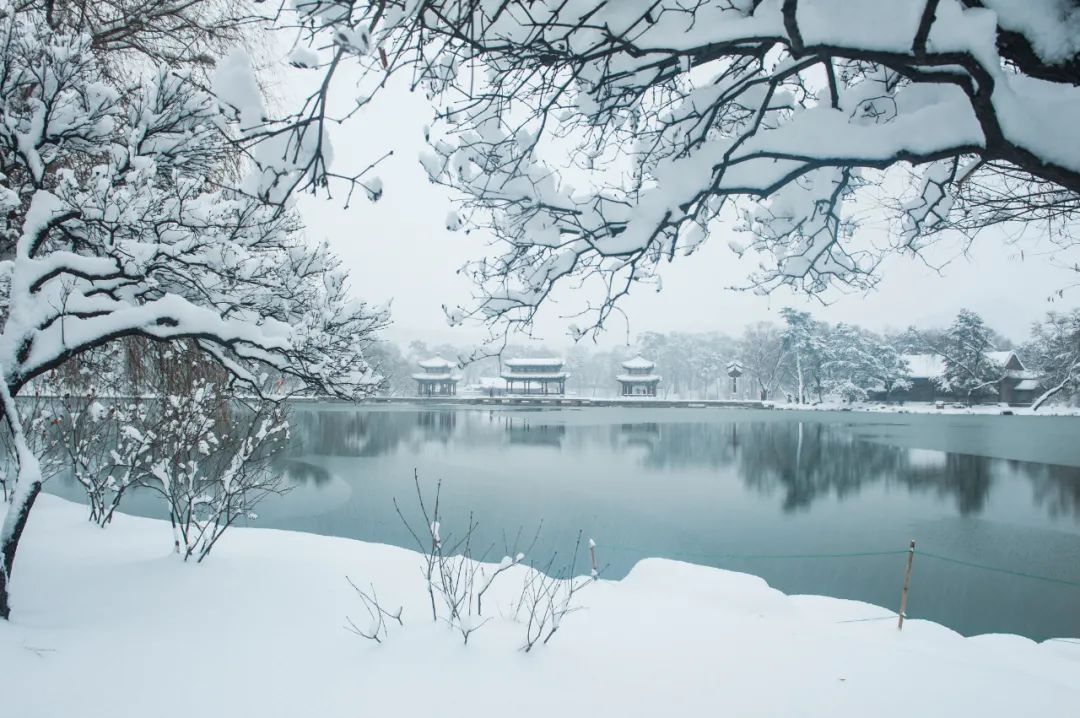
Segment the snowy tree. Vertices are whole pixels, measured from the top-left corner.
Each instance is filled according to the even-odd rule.
[[[766,322],[760,322],[747,327],[739,344],[739,358],[748,376],[748,380],[753,381],[757,386],[759,399],[763,401],[768,399],[776,389],[782,377],[782,368],[787,355],[781,330],[773,324]]]
[[[1004,370],[987,355],[994,348],[992,331],[986,326],[979,315],[968,310],[961,310],[946,333],[943,342],[937,349],[944,359],[944,370],[939,382],[944,391],[966,397],[970,403],[978,398],[995,394],[998,384],[1004,376]]]
[[[886,341],[874,337],[868,352],[867,374],[883,389],[885,398],[889,399],[894,391],[905,391],[911,387],[909,367],[903,356],[896,348]]]
[[[826,390],[849,401],[867,399],[871,391],[882,391],[886,400],[893,391],[907,389],[910,385],[906,363],[897,349],[870,332],[852,325],[839,323],[830,330],[828,352],[822,368],[825,379]]]
[[[585,281],[603,295],[588,305],[589,328],[601,325],[635,284],[655,282],[660,263],[695,252],[720,217],[738,220],[748,239],[731,245],[760,254],[761,268],[749,281],[764,292],[783,284],[817,293],[833,286],[873,286],[884,252],[920,252],[946,227],[971,231],[1002,222],[1052,221],[1067,242],[1080,202],[1080,152],[1067,141],[1080,121],[1080,14],[1071,0],[733,0],[570,0],[540,3],[529,0],[395,0],[347,3],[307,0],[299,3],[313,45],[327,44],[317,30],[364,37],[374,78],[401,68],[439,107],[422,163],[434,181],[451,186],[467,200],[454,220],[491,231],[499,240],[493,255],[468,267],[480,290],[478,302],[450,312],[452,321],[474,316],[505,327],[528,321],[559,287]],[[862,240],[856,199],[883,196],[894,226],[891,245]]]
[[[822,366],[827,361],[830,339],[827,335],[828,326],[814,320],[810,314],[785,307],[780,311],[786,325],[783,331],[783,343],[789,358],[796,391],[796,402],[806,403],[808,390],[813,387],[821,401],[823,390],[823,377]]]
[[[1033,326],[1031,340],[1024,346],[1023,354],[1028,366],[1042,374],[1042,383],[1047,389],[1031,406],[1035,411],[1050,399],[1060,394],[1069,395],[1080,391],[1080,309],[1066,313],[1048,313],[1044,319]]]
[[[52,13],[67,3],[17,3],[0,1],[0,169],[0,232],[11,252],[0,261],[0,399],[18,460],[18,475],[0,535],[0,616],[8,616],[7,588],[18,542],[42,480],[39,462],[28,442],[14,397],[31,381],[83,353],[129,336],[160,342],[190,341],[247,385],[258,388],[270,372],[289,378],[298,390],[353,397],[369,394],[377,381],[362,357],[374,331],[386,323],[385,313],[350,299],[344,274],[326,246],[309,247],[302,236],[287,197],[300,186],[325,181],[321,126],[269,124],[246,55],[234,51],[212,71],[213,95],[186,70],[145,64],[117,73],[95,35],[94,14]],[[141,37],[130,28],[123,45],[129,50]]]

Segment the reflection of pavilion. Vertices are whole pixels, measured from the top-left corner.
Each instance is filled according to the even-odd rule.
[[[614,435],[614,442],[616,446],[639,446],[654,450],[659,444],[661,437],[660,425],[654,422],[647,423],[632,423],[619,425]]]
[[[527,417],[515,417],[507,414],[503,421],[509,440],[511,444],[541,445],[561,448],[566,432],[566,426],[559,424],[552,425],[546,424],[531,425]]]
[[[454,431],[457,421],[457,413],[453,411],[422,411],[417,413],[417,426],[425,431],[425,433],[431,435],[448,436]]]

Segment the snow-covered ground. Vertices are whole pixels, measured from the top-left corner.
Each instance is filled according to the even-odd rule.
[[[171,530],[159,521],[122,516],[104,532],[86,523],[83,507],[42,494],[14,566],[14,622],[0,625],[0,715],[66,717],[335,716],[664,716],[669,715],[883,717],[942,716],[1075,716],[1080,700],[1080,642],[1051,641],[1040,644],[1015,636],[963,637],[934,623],[912,620],[898,633],[893,620],[868,620],[890,615],[884,608],[831,598],[783,595],[754,576],[662,560],[644,560],[621,582],[600,581],[578,594],[583,610],[570,614],[550,643],[523,654],[524,627],[509,617],[527,569],[516,567],[499,578],[491,611],[496,617],[463,644],[459,633],[431,621],[418,555],[398,548],[306,534],[254,529],[233,529],[203,565],[181,565],[170,552]],[[381,645],[345,631],[345,616],[366,616],[345,575],[362,585],[373,583],[383,604],[404,604],[404,627],[393,626]]]
[[[821,403],[800,405],[795,403],[775,402],[765,402],[773,408],[791,410],[820,411],[853,411],[887,413],[971,414],[994,415],[1009,414],[1035,416],[1080,416],[1080,408],[1061,404],[1047,404],[1035,411],[1028,407],[1010,406],[1006,404],[990,403],[969,406],[956,402],[946,402],[940,409],[935,403],[925,402],[886,403],[876,402],[858,402],[852,403],[827,401]]]

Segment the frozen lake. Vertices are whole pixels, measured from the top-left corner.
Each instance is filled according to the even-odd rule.
[[[392,509],[394,496],[408,509],[414,507],[413,468],[428,488],[443,480],[444,534],[462,528],[470,511],[480,523],[479,545],[494,545],[492,561],[504,555],[504,535],[531,534],[542,519],[544,531],[530,556],[536,564],[569,550],[579,529],[596,540],[605,577],[620,578],[642,557],[660,556],[755,573],[786,593],[824,594],[897,608],[909,539],[917,539],[919,550],[969,563],[1080,583],[1080,418],[904,415],[723,409],[512,409],[388,406],[361,409],[329,404],[297,406],[293,412],[291,445],[281,464],[295,488],[287,495],[264,504],[254,525],[298,530],[408,546],[414,544]],[[1080,635],[1080,587],[916,555],[908,616],[936,620],[962,633],[1011,632],[1037,638]],[[126,511],[155,515],[149,497],[135,496]],[[73,486],[58,477],[49,490],[76,497]]]

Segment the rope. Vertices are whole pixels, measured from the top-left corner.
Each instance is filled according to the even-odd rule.
[[[1080,588],[1080,581],[1075,581],[1064,579],[1044,576],[971,562],[923,551],[916,551],[917,555],[951,563],[1010,575],[1048,582]]]
[[[669,558],[689,558],[714,561],[765,560],[784,560],[850,558],[880,556],[907,555],[909,550],[901,550],[831,553],[809,554],[716,554],[689,552],[670,553]],[[920,550],[916,550],[916,556],[929,558],[988,571],[1073,587],[1080,588],[1080,581],[1045,576],[967,561]],[[648,553],[645,549],[628,546],[608,545],[603,548],[609,550]]]
[[[670,557],[677,558],[699,558],[715,560],[795,559],[843,558],[907,554],[909,550],[892,550],[890,551],[880,551],[811,554],[716,554],[692,552],[680,552],[671,554]],[[641,553],[648,553],[644,549],[630,546],[604,545],[603,548],[607,550],[626,551]]]

